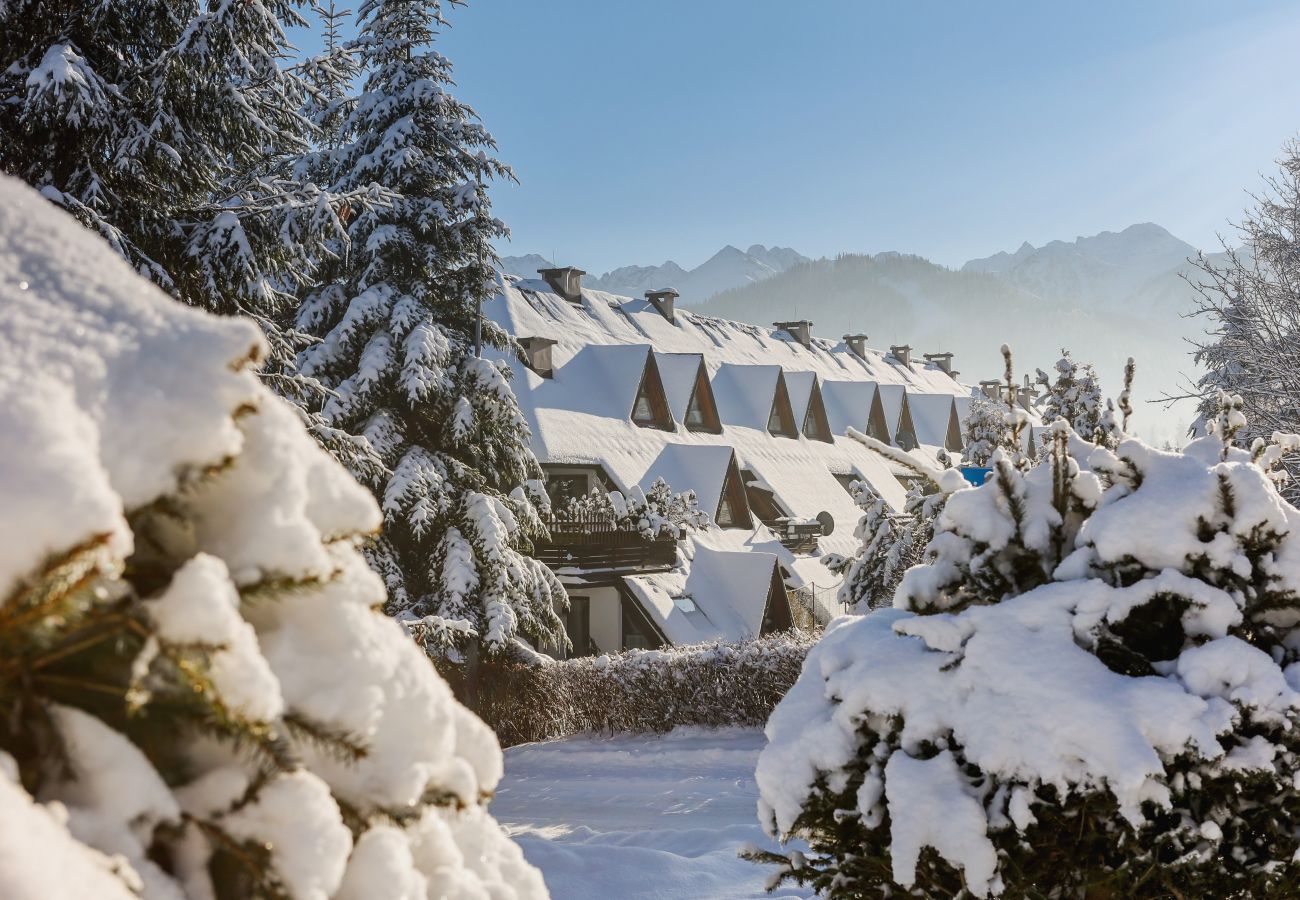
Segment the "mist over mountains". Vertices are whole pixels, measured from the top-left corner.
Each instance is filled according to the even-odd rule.
[[[1014,351],[1018,376],[1050,369],[1064,346],[1079,360],[1094,362],[1108,395],[1118,394],[1125,360],[1131,355],[1137,361],[1135,431],[1152,441],[1177,441],[1195,413],[1186,401],[1169,409],[1150,401],[1181,393],[1201,374],[1191,357],[1190,340],[1203,338],[1204,322],[1184,317],[1192,309],[1195,293],[1181,276],[1193,272],[1188,262],[1197,249],[1156,224],[1142,223],[1117,231],[1001,252],[952,270],[916,255],[888,252],[812,260],[787,248],[725,248],[689,272],[671,261],[659,266],[627,266],[584,281],[588,286],[636,297],[653,288],[675,286],[696,312],[765,325],[792,319],[812,319],[816,335],[835,338],[847,333],[867,332],[874,347],[909,344],[917,357],[926,352],[952,351],[963,381],[972,383],[1001,376],[1000,344],[1008,343]],[[537,255],[503,259],[504,271],[531,276],[548,261]]]
[[[724,247],[701,265],[689,270],[670,260],[658,266],[629,265],[598,275],[590,272],[584,280],[585,285],[611,293],[640,297],[648,290],[672,287],[680,293],[679,303],[697,304],[723,291],[763,281],[809,259],[790,248],[770,247],[756,244],[743,251],[731,245]],[[537,269],[553,265],[537,253],[524,256],[502,257],[501,269],[510,274],[533,277]]]

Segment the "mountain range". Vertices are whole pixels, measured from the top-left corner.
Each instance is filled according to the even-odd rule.
[[[762,281],[781,273],[796,264],[810,261],[806,257],[789,248],[771,247],[756,244],[743,251],[731,245],[726,246],[700,265],[688,270],[670,260],[658,266],[629,265],[598,275],[589,274],[584,280],[584,285],[611,293],[639,297],[647,291],[670,287],[679,291],[679,302],[685,304],[700,303],[723,291]],[[502,257],[501,268],[505,273],[533,277],[537,269],[553,265],[539,254]]]

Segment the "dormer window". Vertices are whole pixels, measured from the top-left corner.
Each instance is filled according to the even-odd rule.
[[[733,454],[728,466],[714,519],[716,525],[721,528],[752,528],[751,512],[748,503],[744,486]]]
[[[803,433],[808,439],[831,443],[832,439],[829,423],[819,383],[814,378],[802,428]]]
[[[699,367],[685,415],[684,423],[688,431],[716,433],[721,432],[721,424],[712,391],[703,363]]]
[[[795,423],[788,392],[783,375],[778,373],[773,403],[770,412],[766,429],[773,435],[791,438],[795,438],[799,433]]]
[[[664,390],[662,381],[652,353],[647,353],[647,360],[632,409],[631,418],[637,426],[670,431],[676,430]]]

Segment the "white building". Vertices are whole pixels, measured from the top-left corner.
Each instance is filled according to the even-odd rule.
[[[716,639],[737,640],[790,624],[787,591],[793,591],[822,622],[837,614],[836,578],[820,561],[826,553],[852,554],[859,512],[847,489],[854,480],[867,481],[895,509],[902,510],[910,470],[848,435],[851,428],[890,445],[932,468],[941,449],[960,455],[962,422],[973,390],[955,379],[948,354],[915,360],[909,347],[871,350],[864,334],[833,341],[812,336],[810,321],[787,322],[768,329],[675,309],[675,293],[667,289],[637,300],[584,289],[577,269],[550,269],[534,280],[503,276],[498,294],[485,303],[483,314],[521,341],[527,361],[511,360],[516,394],[532,430],[532,444],[556,501],[599,489],[625,491],[663,477],[675,491],[693,490],[716,525],[670,545],[575,546],[558,539],[538,552],[564,579],[574,601],[568,625],[578,653]]]

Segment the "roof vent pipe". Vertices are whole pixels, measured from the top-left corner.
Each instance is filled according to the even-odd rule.
[[[777,322],[773,324],[775,328],[786,331],[800,344],[806,348],[811,349],[811,330],[813,322],[809,320],[797,320],[799,321]]]
[[[576,304],[581,302],[582,276],[586,274],[583,270],[570,266],[563,267],[539,269],[538,272],[554,291],[567,301]]]
[[[910,345],[895,345],[890,347],[890,353],[900,362],[906,366],[911,366],[911,349]]]
[[[850,351],[862,359],[866,359],[866,342],[868,339],[868,335],[859,333],[860,334],[847,334],[843,336],[843,340],[848,347]]]
[[[680,295],[674,288],[665,288],[664,289],[645,291],[645,297],[660,313],[669,323],[675,323],[675,301]]]

